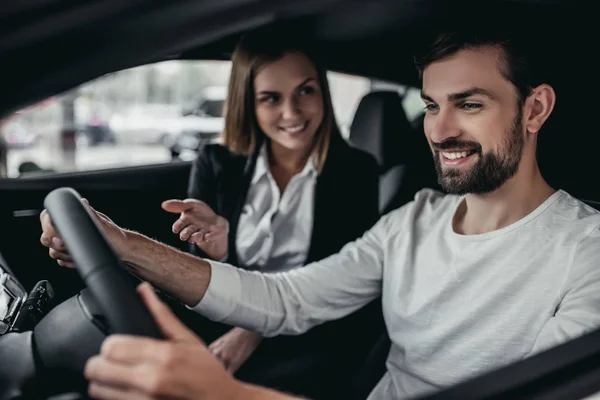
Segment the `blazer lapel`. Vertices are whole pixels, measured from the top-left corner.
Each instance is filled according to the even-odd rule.
[[[327,248],[327,243],[332,225],[336,223],[337,208],[340,206],[335,202],[338,182],[335,178],[337,161],[334,152],[330,150],[330,156],[327,160],[320,175],[318,176],[315,191],[313,218],[313,225],[308,255],[305,264],[322,259],[325,255],[323,250]]]
[[[223,214],[229,222],[230,235],[229,236],[229,245],[230,253],[228,258],[228,262],[234,265],[238,265],[237,255],[237,251],[231,251],[231,249],[236,249],[237,229],[241,213],[249,188],[254,171],[258,154],[257,151],[249,157],[241,157],[231,164],[221,181],[223,186],[219,191],[223,207]]]

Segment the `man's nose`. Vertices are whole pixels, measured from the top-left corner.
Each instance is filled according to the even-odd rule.
[[[440,143],[452,138],[460,136],[461,131],[456,119],[452,113],[440,111],[436,116],[428,116],[430,120],[429,122],[431,128],[430,133],[430,140],[436,143]]]

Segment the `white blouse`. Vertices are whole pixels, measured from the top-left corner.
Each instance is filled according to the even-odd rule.
[[[257,158],[255,169],[238,224],[236,241],[237,255],[240,264],[265,272],[279,272],[302,266],[306,261],[311,240],[313,221],[314,197],[317,174],[313,158],[309,159],[302,171],[291,179],[282,195],[269,169],[266,147],[263,145]]]

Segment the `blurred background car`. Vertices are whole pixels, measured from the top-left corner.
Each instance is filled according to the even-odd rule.
[[[117,111],[110,117],[108,125],[115,133],[119,142],[135,144],[158,144],[167,146],[171,144],[174,136],[180,132],[182,123],[181,118],[181,107],[177,104],[137,104],[120,111]]]
[[[183,123],[181,131],[174,139],[170,147],[172,158],[186,161],[194,159],[199,148],[206,143],[217,143],[224,128],[224,121],[223,112],[226,96],[227,98],[227,87],[223,86],[213,86],[206,88],[187,105],[183,112]]]
[[[93,119],[84,124],[79,124],[76,129],[77,137],[77,146],[82,147],[91,146],[95,146],[103,144],[109,144],[113,145],[117,143],[116,134],[109,126],[107,123],[97,118],[93,118]]]
[[[116,133],[110,128],[109,123],[111,112],[109,108],[101,102],[87,96],[82,96],[74,100],[74,121],[77,147],[92,147],[106,144],[115,145],[117,142]]]
[[[222,115],[224,103],[226,97],[227,87],[205,87],[201,92],[185,105],[175,104],[150,103],[133,105],[121,111],[115,111],[110,118],[108,124],[109,129],[115,132],[118,141],[122,143],[161,145],[172,149],[176,157],[183,150],[190,148],[196,149],[195,141],[203,142],[206,138],[211,140],[217,138],[225,125]]]

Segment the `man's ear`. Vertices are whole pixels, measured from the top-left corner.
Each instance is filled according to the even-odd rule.
[[[549,84],[542,84],[532,90],[533,91],[527,99],[526,102],[524,125],[528,133],[538,133],[542,126],[552,113],[556,100],[556,95],[554,89]]]

